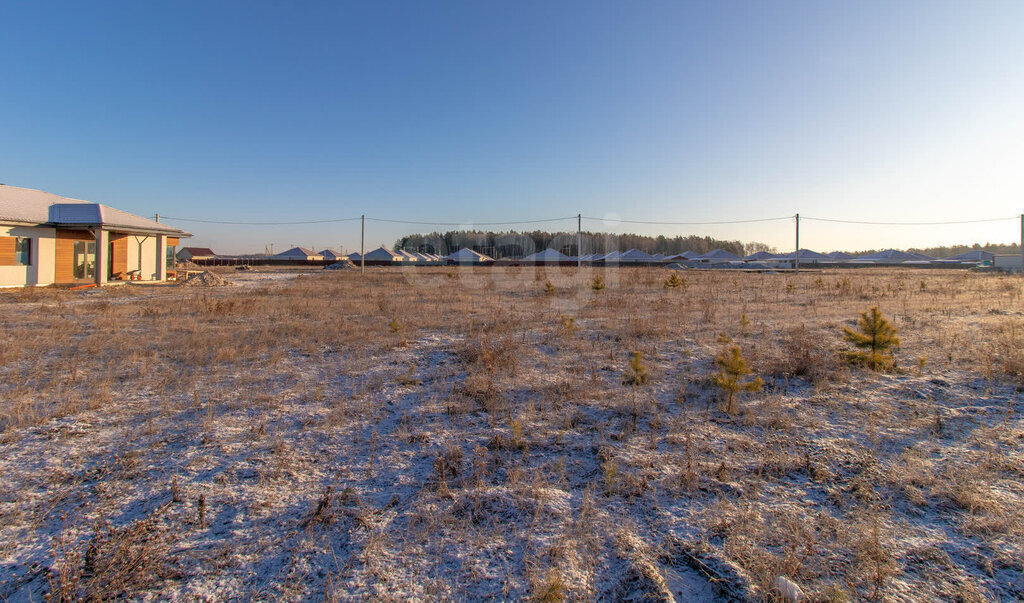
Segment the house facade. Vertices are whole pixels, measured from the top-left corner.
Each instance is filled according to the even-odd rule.
[[[179,261],[188,261],[196,259],[213,259],[216,255],[214,251],[210,248],[192,247],[183,247],[178,250],[175,256]]]
[[[324,260],[323,256],[309,249],[302,247],[294,247],[274,255],[271,259],[284,260],[315,261]]]
[[[101,284],[114,280],[164,281],[173,269],[175,250],[182,238],[192,236],[181,230],[101,204],[58,196],[38,190],[0,185],[0,287]]]

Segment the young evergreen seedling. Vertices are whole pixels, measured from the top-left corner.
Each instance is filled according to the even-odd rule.
[[[685,286],[685,280],[680,278],[675,272],[665,281],[664,286],[666,288],[677,288]]]
[[[647,370],[642,361],[642,353],[638,351],[634,351],[630,360],[629,366],[623,375],[624,379],[622,384],[627,385],[636,386],[645,384],[649,378]]]
[[[592,290],[597,291],[604,290],[605,286],[603,279],[600,275],[596,275],[590,284]]]
[[[734,410],[734,402],[736,394],[742,391],[756,392],[761,390],[763,386],[763,380],[759,377],[749,380],[743,378],[751,372],[741,354],[738,346],[732,346],[715,358],[715,363],[721,370],[712,376],[713,383],[726,394],[726,412],[732,414]]]
[[[548,281],[545,282],[544,293],[549,296],[556,294],[556,289],[549,279]]]
[[[882,315],[877,306],[863,313],[858,321],[858,331],[848,327],[844,327],[844,337],[860,350],[849,351],[844,354],[847,360],[852,363],[866,366],[872,370],[885,370],[893,366],[892,349],[899,345],[900,341],[896,334],[896,328]]]
[[[575,317],[567,315],[564,315],[560,317],[564,333],[570,336],[579,330],[579,327],[575,325]]]

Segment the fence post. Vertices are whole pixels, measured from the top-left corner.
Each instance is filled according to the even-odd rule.
[[[582,269],[582,242],[581,219],[581,213],[577,215],[578,222],[577,250],[577,262],[578,272]]]
[[[799,213],[795,213],[795,243],[796,247],[795,254],[795,273],[799,273],[800,264],[800,260],[799,253],[800,247],[799,232],[800,218]]]
[[[361,235],[360,258],[360,273],[364,275],[365,267],[365,213],[361,217]]]

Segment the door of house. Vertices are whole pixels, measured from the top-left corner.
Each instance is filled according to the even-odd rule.
[[[73,264],[73,278],[77,280],[91,279],[95,278],[95,261],[96,245],[94,241],[87,241],[77,240],[73,242],[73,252],[72,256]]]

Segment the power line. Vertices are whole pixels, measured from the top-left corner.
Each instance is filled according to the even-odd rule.
[[[865,221],[801,216],[801,219],[823,222],[864,225],[913,226],[956,225],[1018,220],[1020,216],[966,220],[909,222],[887,221]],[[589,216],[580,216],[584,220],[633,224],[675,226],[725,225],[737,224],[758,223],[791,220],[795,217],[790,215],[770,218],[713,221],[653,221],[601,218]],[[359,221],[360,217],[294,221],[225,221],[166,216],[160,215],[162,220],[223,225],[258,226],[303,225],[337,223]],[[469,221],[455,222],[416,221],[366,217],[365,220],[386,223],[438,226],[495,226],[546,223],[572,220],[578,216],[565,216],[556,218],[492,222],[473,222]]]
[[[687,222],[649,221],[602,218],[583,216],[582,218],[587,220],[602,221],[610,221],[622,223],[656,225],[712,225],[735,224],[765,222],[787,220],[793,220],[793,215],[787,216],[768,218],[721,221]]]
[[[360,217],[302,221],[284,221],[262,222],[224,221],[210,220],[164,216],[159,216],[165,220],[227,225],[299,225],[329,223],[334,223],[360,220]]]
[[[547,219],[527,220],[500,222],[432,222],[412,221],[389,219],[367,217],[366,220],[380,222],[404,224],[423,225],[458,226],[490,226],[507,225],[528,224],[550,222],[565,221],[575,219],[576,216],[563,217]]]
[[[1020,220],[1019,216],[970,220],[938,221],[914,222],[861,221],[801,216],[801,219],[825,222],[866,225],[883,225],[906,226],[952,225],[980,223],[1014,220]]]

